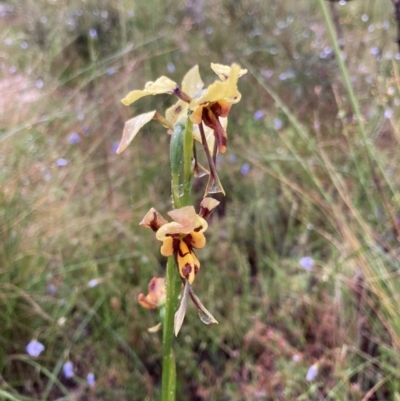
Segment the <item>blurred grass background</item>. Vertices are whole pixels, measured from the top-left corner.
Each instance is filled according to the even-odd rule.
[[[327,5],[339,22],[344,57],[366,130],[363,136],[351,105],[318,2],[305,0],[270,2],[243,0],[200,1],[69,0],[12,0],[0,3],[0,111],[0,400],[158,400],[160,388],[161,336],[145,330],[158,322],[158,314],[141,309],[136,300],[153,276],[163,276],[165,261],[152,234],[137,225],[151,205],[163,213],[170,209],[168,137],[158,124],[149,124],[121,156],[114,155],[124,122],[135,114],[155,108],[162,113],[174,100],[169,97],[147,97],[128,109],[119,102],[126,93],[163,74],[178,82],[190,67],[198,63],[205,83],[215,80],[209,62],[229,64],[237,62],[250,71],[238,82],[243,100],[232,108],[228,130],[228,151],[218,159],[220,177],[227,193],[207,232],[208,246],[198,254],[203,265],[194,290],[221,324],[213,327],[203,326],[191,307],[177,341],[178,400],[400,400],[399,161],[400,55],[395,41],[396,29],[391,0],[358,0]],[[34,337],[47,347],[37,359],[26,354],[25,347]],[[75,378],[65,379],[61,368],[68,359],[75,365]],[[309,383],[305,375],[312,364],[318,364],[318,376]],[[204,181],[194,183],[194,203],[202,197]],[[307,255],[315,260],[311,270],[304,269],[298,261]],[[90,371],[96,375],[96,387],[88,388],[85,379]]]

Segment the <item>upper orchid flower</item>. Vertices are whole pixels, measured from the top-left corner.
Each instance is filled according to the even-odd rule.
[[[156,238],[163,242],[160,253],[164,256],[169,256],[174,255],[178,266],[179,272],[182,278],[192,284],[200,268],[200,263],[193,250],[205,247],[206,240],[203,233],[207,229],[208,225],[206,219],[220,202],[212,198],[204,198],[200,205],[200,211],[197,215],[193,206],[188,206],[173,210],[167,213],[174,221],[168,222],[152,207],[143,219],[140,225],[150,228],[156,232]]]
[[[247,73],[247,70],[242,70],[239,65],[233,63],[232,67],[212,63],[211,67],[220,79],[209,86],[205,92],[199,97],[194,98],[189,105],[189,109],[193,112],[190,117],[193,123],[198,124],[202,122],[208,127],[214,131],[214,135],[217,143],[217,148],[220,153],[226,152],[227,140],[226,126],[224,127],[220,118],[227,118],[232,105],[240,101],[241,95],[238,90],[237,86],[238,78]]]
[[[221,80],[211,84],[206,90],[202,90],[204,85],[199,73],[199,69],[197,65],[190,69],[184,77],[180,88],[178,84],[167,77],[163,76],[152,82],[147,82],[144,89],[131,91],[121,102],[128,106],[143,97],[151,95],[166,94],[175,95],[179,99],[177,103],[167,109],[165,118],[154,110],[137,116],[126,122],[120,144],[117,150],[118,154],[124,151],[142,127],[154,118],[170,129],[182,118],[186,118],[189,114],[193,123],[199,124],[203,121],[206,127],[210,129],[206,134],[209,149],[214,148],[214,137],[216,138],[218,151],[222,153],[226,152],[227,138],[226,129],[227,123],[226,118],[232,105],[240,100],[241,96],[237,88],[237,82],[239,77],[245,74],[248,70],[243,70],[235,63],[231,67],[212,63],[211,67]],[[194,132],[194,139],[202,143],[199,129],[195,127]]]

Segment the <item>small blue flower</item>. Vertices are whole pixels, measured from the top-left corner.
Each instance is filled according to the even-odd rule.
[[[57,166],[62,167],[64,167],[68,165],[69,161],[67,159],[63,158],[58,158],[56,162]]]
[[[302,257],[299,261],[299,263],[305,270],[310,271],[312,270],[314,263],[314,261],[312,257],[306,256],[307,257]]]
[[[33,357],[37,357],[43,352],[45,348],[43,344],[36,340],[32,340],[26,347],[26,350],[27,354]]]
[[[92,39],[96,39],[98,35],[97,34],[97,30],[93,28],[89,30],[89,34]]]
[[[114,154],[116,154],[117,150],[119,146],[119,142],[115,141],[112,143],[111,152]]]
[[[92,387],[96,384],[95,377],[94,373],[89,373],[87,376],[87,384],[91,387]]]
[[[100,283],[99,279],[95,278],[96,279],[92,279],[88,282],[88,286],[89,288],[93,288],[95,287]]]
[[[73,376],[74,378],[74,370],[73,363],[69,361],[63,365],[63,372],[64,376],[68,379],[71,379]]]
[[[246,164],[243,164],[240,171],[243,176],[244,174],[244,176],[248,174],[251,168],[249,164],[248,163],[244,163]]]
[[[49,284],[47,287],[47,292],[51,295],[52,295],[56,294],[57,290],[56,286],[53,284]]]
[[[276,117],[273,121],[274,128],[277,130],[279,130],[283,127],[283,123],[281,119],[277,118]]]
[[[309,368],[306,375],[306,380],[309,382],[313,381],[317,376],[318,374],[318,365],[316,364],[314,364],[309,367]]]
[[[263,110],[257,110],[254,114],[253,116],[254,120],[258,121],[262,119],[264,117],[265,113]]]
[[[77,144],[81,142],[81,138],[78,133],[74,132],[71,132],[68,136],[68,143],[73,144]]]
[[[114,67],[109,67],[109,69],[108,67],[106,71],[107,75],[108,75],[110,76],[115,74],[115,70],[116,71]]]
[[[370,50],[370,54],[376,56],[380,54],[380,49],[377,47],[372,47]]]
[[[388,119],[392,118],[393,114],[393,110],[389,108],[385,110],[384,115],[385,118]]]
[[[167,64],[167,68],[170,73],[173,73],[175,70],[175,66],[174,64],[170,62],[170,63]]]

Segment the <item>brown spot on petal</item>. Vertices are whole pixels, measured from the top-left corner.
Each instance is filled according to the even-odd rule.
[[[181,273],[184,277],[188,279],[190,274],[192,270],[192,266],[191,265],[187,263],[187,265],[186,263],[182,269],[181,268]]]

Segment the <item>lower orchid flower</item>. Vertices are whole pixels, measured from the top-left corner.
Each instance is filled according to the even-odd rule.
[[[156,238],[162,242],[161,253],[164,256],[174,256],[184,287],[180,306],[175,316],[175,334],[177,335],[183,322],[187,306],[187,301],[190,296],[198,310],[201,319],[205,324],[218,323],[215,319],[207,310],[195,294],[191,286],[200,268],[200,263],[193,250],[205,247],[206,239],[203,233],[207,230],[208,225],[205,219],[209,217],[214,209],[220,202],[210,197],[206,197],[201,201],[199,214],[196,213],[193,206],[187,206],[173,210],[167,213],[174,221],[168,222],[152,207],[139,224],[156,232]],[[149,288],[149,295],[145,297],[142,293],[139,297],[139,301],[144,307],[151,308],[156,303],[150,293],[151,282]]]

